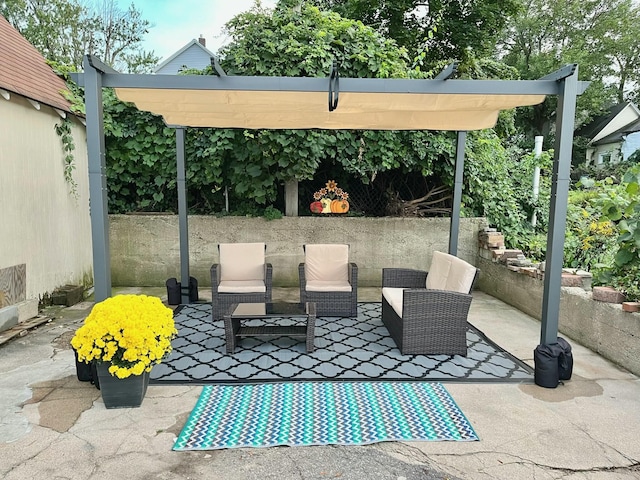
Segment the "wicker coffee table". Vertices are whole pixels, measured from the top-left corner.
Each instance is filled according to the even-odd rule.
[[[312,352],[314,348],[316,309],[315,302],[293,303],[277,302],[279,303],[245,303],[233,304],[224,318],[226,349],[227,353],[233,353],[241,337],[262,337],[285,336],[305,339],[307,352]],[[292,325],[243,326],[242,322],[247,320],[267,318],[300,319],[300,324]]]

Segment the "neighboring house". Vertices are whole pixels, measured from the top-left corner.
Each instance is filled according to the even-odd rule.
[[[27,302],[30,310],[34,302],[37,314],[38,301],[58,287],[70,284],[89,286],[93,284],[92,242],[89,206],[86,131],[81,119],[72,113],[70,104],[61,93],[66,87],[65,82],[54,73],[43,57],[4,17],[0,18],[0,309]],[[55,126],[68,121],[75,146],[72,177],[77,194],[72,193],[72,184],[65,179],[65,154],[61,137],[56,133]]]
[[[589,124],[581,128],[575,135],[587,138],[586,161],[587,165],[595,165],[595,166],[618,163],[627,160],[634,152],[640,148],[640,111],[637,106],[632,103],[623,103],[611,107],[607,113],[595,119]]]
[[[206,40],[201,35],[198,40],[194,39],[157,66],[154,72],[157,74],[169,74],[174,75],[184,69],[197,69],[201,70],[211,65],[211,58],[215,55],[206,48]]]

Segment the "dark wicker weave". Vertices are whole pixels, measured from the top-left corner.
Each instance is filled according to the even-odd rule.
[[[466,335],[468,314],[472,298],[471,294],[439,290],[427,290],[425,287],[427,272],[407,269],[383,269],[383,287],[407,288],[403,293],[403,318],[399,317],[383,296],[382,301],[382,319],[390,334],[403,354],[450,355],[467,355]],[[476,270],[476,280],[479,275]]]
[[[220,264],[213,264],[210,270],[211,274],[212,296],[212,320],[220,320],[228,312],[231,305],[241,303],[270,303],[272,300],[272,265],[268,262],[265,266],[265,283],[266,291],[263,293],[218,293],[218,287],[220,280]]]
[[[226,349],[227,353],[234,353],[236,347],[241,337],[261,337],[284,336],[305,339],[306,352],[314,352],[316,311],[316,307],[314,303],[308,303],[304,306],[305,316],[305,321],[303,325],[292,325],[284,326],[278,325],[256,326],[243,327],[241,322],[242,318],[240,317],[233,318],[233,313],[238,304],[232,304],[224,315]],[[300,315],[288,315],[285,313],[273,313],[264,315],[259,317],[255,316],[248,317],[247,319],[276,317],[289,318],[297,317]]]
[[[304,267],[305,263],[299,263],[299,276],[300,302],[312,302],[316,304],[316,312],[318,316],[354,317],[357,316],[357,284],[358,268],[355,263],[349,263],[348,270],[348,280],[352,288],[351,292],[317,292],[313,291],[309,292],[305,289],[306,283]]]

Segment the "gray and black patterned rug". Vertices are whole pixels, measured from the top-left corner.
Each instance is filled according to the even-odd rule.
[[[150,384],[236,384],[293,381],[414,381],[419,380],[437,382],[502,382],[533,383],[533,369],[491,341],[481,332],[469,324],[467,332],[468,357],[440,355],[402,355],[381,321],[381,303],[359,303],[357,318],[320,317],[316,319],[315,351],[306,353],[304,341],[288,337],[258,338],[244,337],[233,354],[226,354],[223,321],[211,322],[211,304],[194,304],[178,307],[174,314],[178,336],[173,342],[173,351],[167,359],[152,369]],[[253,320],[255,325],[264,325],[274,320],[282,324],[287,320],[273,319],[269,320]]]

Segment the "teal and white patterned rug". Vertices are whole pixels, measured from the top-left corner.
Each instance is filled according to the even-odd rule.
[[[173,448],[179,451],[220,449],[242,447],[299,446],[320,445],[361,445],[387,441],[473,441],[479,440],[473,428],[443,385],[437,383],[415,382],[297,382],[235,385],[205,385],[197,403]]]

